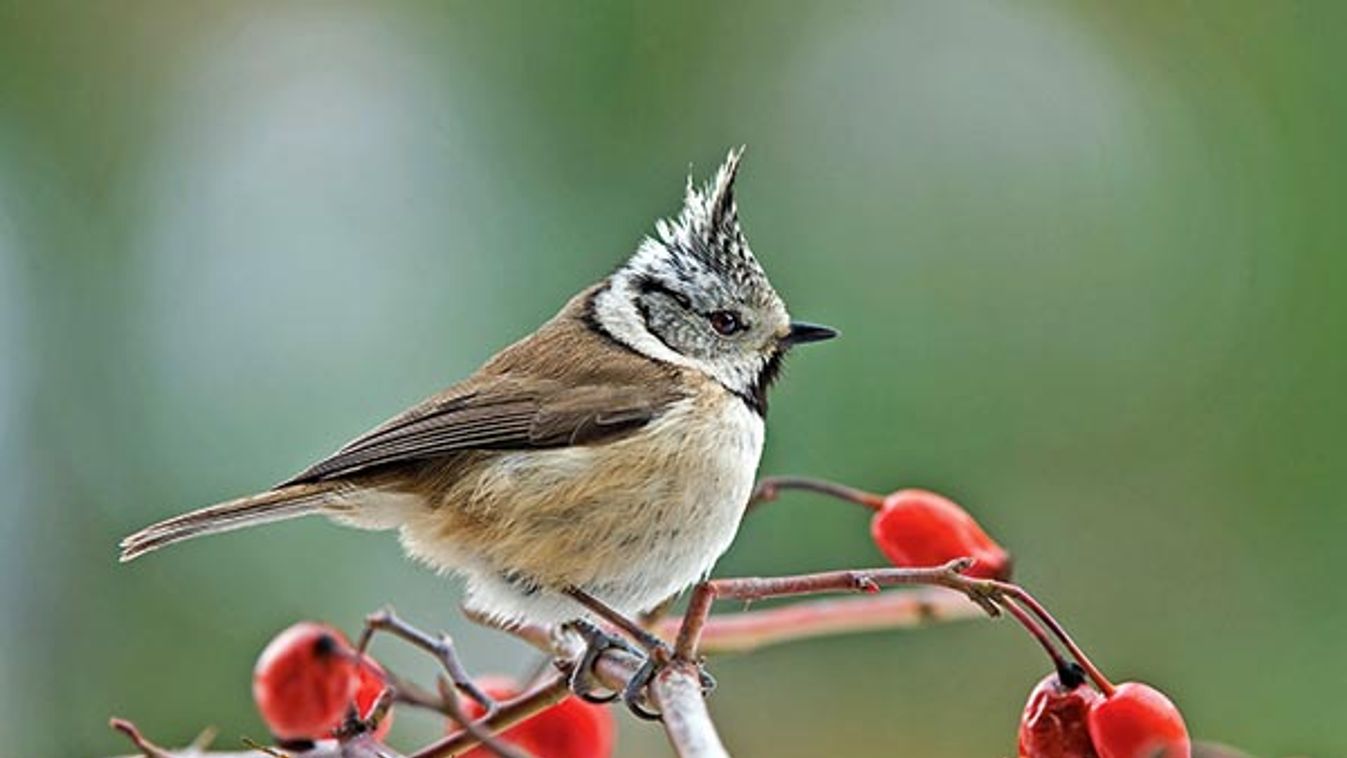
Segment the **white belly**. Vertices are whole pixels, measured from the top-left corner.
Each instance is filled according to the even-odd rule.
[[[527,533],[530,543],[520,541],[501,553],[487,555],[454,544],[418,545],[407,529],[403,536],[411,551],[468,577],[467,607],[502,621],[558,622],[581,616],[575,602],[550,590],[561,584],[574,584],[628,616],[651,608],[705,577],[733,540],[754,484],[764,438],[763,420],[736,398],[724,397],[711,408],[683,400],[638,434],[610,445],[508,454],[493,463],[474,491],[489,500],[515,493],[535,493],[538,503],[515,511],[515,527],[510,539]],[[528,573],[541,579],[545,589],[529,588],[503,578],[511,561],[528,568]],[[551,498],[572,498],[584,504],[561,518]],[[537,552],[549,556],[530,567],[526,559]],[[547,516],[532,522],[533,513]]]
[[[660,508],[657,491],[648,505],[659,513],[644,544],[642,554],[619,566],[610,585],[591,588],[598,597],[613,597],[613,603],[632,612],[646,610],[708,576],[717,560],[731,546],[753,488],[763,445],[763,422],[738,399],[727,406],[724,420],[698,435],[702,449],[684,451],[688,455],[704,459],[691,471],[680,472],[672,499],[678,507]]]

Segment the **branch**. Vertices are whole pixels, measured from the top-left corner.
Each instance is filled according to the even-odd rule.
[[[978,591],[969,590],[960,573],[971,561],[963,560],[928,569],[880,569],[782,577],[720,580],[700,585],[678,630],[680,656],[657,676],[651,688],[651,697],[663,711],[665,731],[678,755],[684,758],[720,758],[727,755],[704,704],[699,667],[691,652],[699,648],[703,636],[720,641],[719,651],[745,649],[832,632],[884,626],[912,626],[924,620],[966,618],[973,610],[950,611],[955,596],[930,593],[895,593],[896,599],[876,597],[724,615],[712,618],[707,615],[714,596],[704,588],[715,586],[723,597],[762,598],[831,591],[859,591],[879,593],[881,585],[920,584],[957,588],[993,616],[1000,611]],[[581,657],[578,642],[572,635],[556,635],[550,627],[523,624],[507,631],[572,666]],[[594,674],[602,685],[620,691],[642,662],[624,650],[607,649],[596,660]],[[458,733],[417,754],[413,758],[437,758],[456,754],[453,749],[471,744],[472,736]],[[676,626],[666,621],[662,631],[672,631]],[[838,620],[827,619],[829,613],[842,613]],[[488,719],[487,729],[498,727]]]
[[[129,721],[113,717],[108,724],[115,730],[125,734],[135,747],[141,751],[146,758],[171,758],[171,754],[166,750],[160,747],[143,736],[135,725]],[[203,740],[199,737],[193,744],[193,748]]]
[[[368,735],[362,735],[345,741],[325,740],[306,750],[294,751],[258,746],[246,751],[224,752],[208,752],[207,749],[215,734],[213,730],[205,731],[189,746],[177,752],[162,747],[144,737],[134,723],[120,718],[111,718],[109,725],[126,736],[137,749],[141,758],[254,758],[267,755],[277,758],[403,758],[399,753],[375,741]]]
[[[364,656],[374,634],[379,631],[387,632],[415,646],[435,658],[445,670],[454,686],[466,693],[482,707],[487,718],[495,714],[498,704],[475,684],[459,660],[451,638],[444,634],[433,637],[401,619],[389,606],[365,617],[365,626],[356,648],[359,655]],[[426,693],[395,677],[391,681],[399,682],[405,689],[397,690],[403,702],[429,707],[449,717],[491,752],[504,758],[525,758],[522,752],[493,738],[496,733],[482,726],[482,721],[469,717],[463,710],[457,694],[440,679],[439,698],[426,697]]]
[[[808,603],[793,606],[703,618],[698,637],[708,641],[707,653],[745,650],[823,634],[867,629],[912,627],[924,622],[964,619],[976,614],[977,608],[955,594],[930,590]],[[664,713],[664,728],[677,754],[685,758],[719,758],[727,755],[705,707],[698,667],[686,659],[664,669],[653,681],[651,697]],[[881,569],[766,579],[724,580],[755,591],[757,597],[837,590],[878,592],[880,584],[933,584],[948,587],[968,561],[930,569]],[[479,723],[484,731],[497,734],[560,701],[568,694],[565,676],[560,676],[502,705],[499,712]],[[575,665],[584,650],[579,638],[542,625],[524,624],[505,630],[532,646],[554,657],[562,668]],[[643,662],[627,651],[611,647],[596,658],[593,674],[603,686],[620,692]],[[446,758],[459,755],[480,743],[477,736],[462,729],[413,754],[410,758]],[[668,638],[684,620],[669,620],[659,628]],[[687,618],[694,618],[695,609],[690,607]]]
[[[479,730],[462,729],[427,746],[412,754],[409,758],[446,758],[460,755],[482,743],[478,732],[496,735],[559,702],[570,694],[566,677],[558,676],[500,705],[496,712],[490,717],[478,722]]]
[[[570,696],[568,676],[561,674],[502,704],[494,715],[480,722],[484,731],[498,734]],[[553,628],[541,625],[524,624],[504,630],[536,648],[554,657],[563,670],[576,664],[582,656],[583,646],[575,636],[553,634]],[[639,668],[643,661],[631,653],[617,648],[606,649],[595,661],[592,673],[603,686],[619,691]],[[446,758],[459,755],[480,744],[479,738],[466,730],[460,730],[414,753],[410,758]]]
[[[664,715],[663,726],[676,753],[683,758],[728,758],[707,710],[698,666],[675,662],[660,672],[651,685],[652,697]],[[502,705],[498,714],[482,723],[487,731],[499,733],[569,696],[568,677],[562,675]],[[583,651],[574,637],[554,635],[549,628],[536,625],[523,625],[508,631],[522,640],[556,657],[566,665],[575,665]],[[641,666],[642,660],[621,648],[608,648],[596,659],[592,673],[602,685],[619,692]],[[458,755],[478,744],[476,737],[466,731],[459,731],[415,754],[410,758],[445,758]]]
[[[729,753],[723,745],[708,712],[701,683],[699,665],[684,661],[673,661],[658,674],[650,686],[652,696],[663,715],[663,726],[673,748],[680,758],[729,758]]]
[[[770,609],[713,615],[702,629],[699,650],[704,655],[752,652],[762,647],[831,635],[913,628],[928,624],[959,621],[983,616],[983,611],[959,594],[938,589],[921,589],[865,596],[801,602]],[[658,629],[661,636],[671,640],[677,635],[682,619],[663,620]]]
[[[971,566],[972,560],[967,558],[951,561],[939,567],[910,569],[898,568],[835,571],[813,574],[766,578],[721,579],[704,582],[695,589],[678,635],[675,651],[677,657],[684,660],[695,660],[714,599],[750,600],[831,592],[855,592],[878,593],[883,586],[912,585],[942,586],[962,592],[991,616],[1000,615],[1000,609],[991,598],[995,593],[985,580],[970,579],[959,573]]]

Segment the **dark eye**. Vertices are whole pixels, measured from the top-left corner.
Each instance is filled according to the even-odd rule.
[[[713,329],[722,336],[729,336],[745,328],[737,314],[731,311],[721,310],[710,313],[708,317],[710,323]]]

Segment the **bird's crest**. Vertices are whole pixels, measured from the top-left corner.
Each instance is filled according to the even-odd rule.
[[[750,249],[740,225],[734,195],[734,185],[743,153],[741,148],[732,149],[713,177],[699,189],[690,175],[687,180],[683,207],[676,217],[657,221],[656,226],[658,241],[672,254],[670,262],[675,268],[682,268],[683,257],[694,259],[693,265],[698,263],[723,275],[742,280],[751,277],[766,277]]]

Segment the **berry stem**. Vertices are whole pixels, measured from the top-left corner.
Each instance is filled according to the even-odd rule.
[[[1061,673],[1069,670],[1069,664],[1052,642],[1051,638],[1039,623],[1014,600],[1007,598],[999,604],[1024,627],[1039,643],[1051,659],[1055,668],[1059,673],[1059,679]]]
[[[988,584],[1004,597],[1009,598],[1028,607],[1031,612],[1048,628],[1080,665],[1099,690],[1107,697],[1111,697],[1115,691],[1115,686],[1089,658],[1082,649],[1078,646],[1065,629],[1040,602],[1020,586],[1005,582],[988,580]]]
[[[761,479],[749,501],[749,507],[753,508],[758,504],[775,500],[781,490],[789,489],[810,491],[861,505],[875,511],[881,510],[885,499],[880,495],[822,479],[794,476],[777,476]]]

